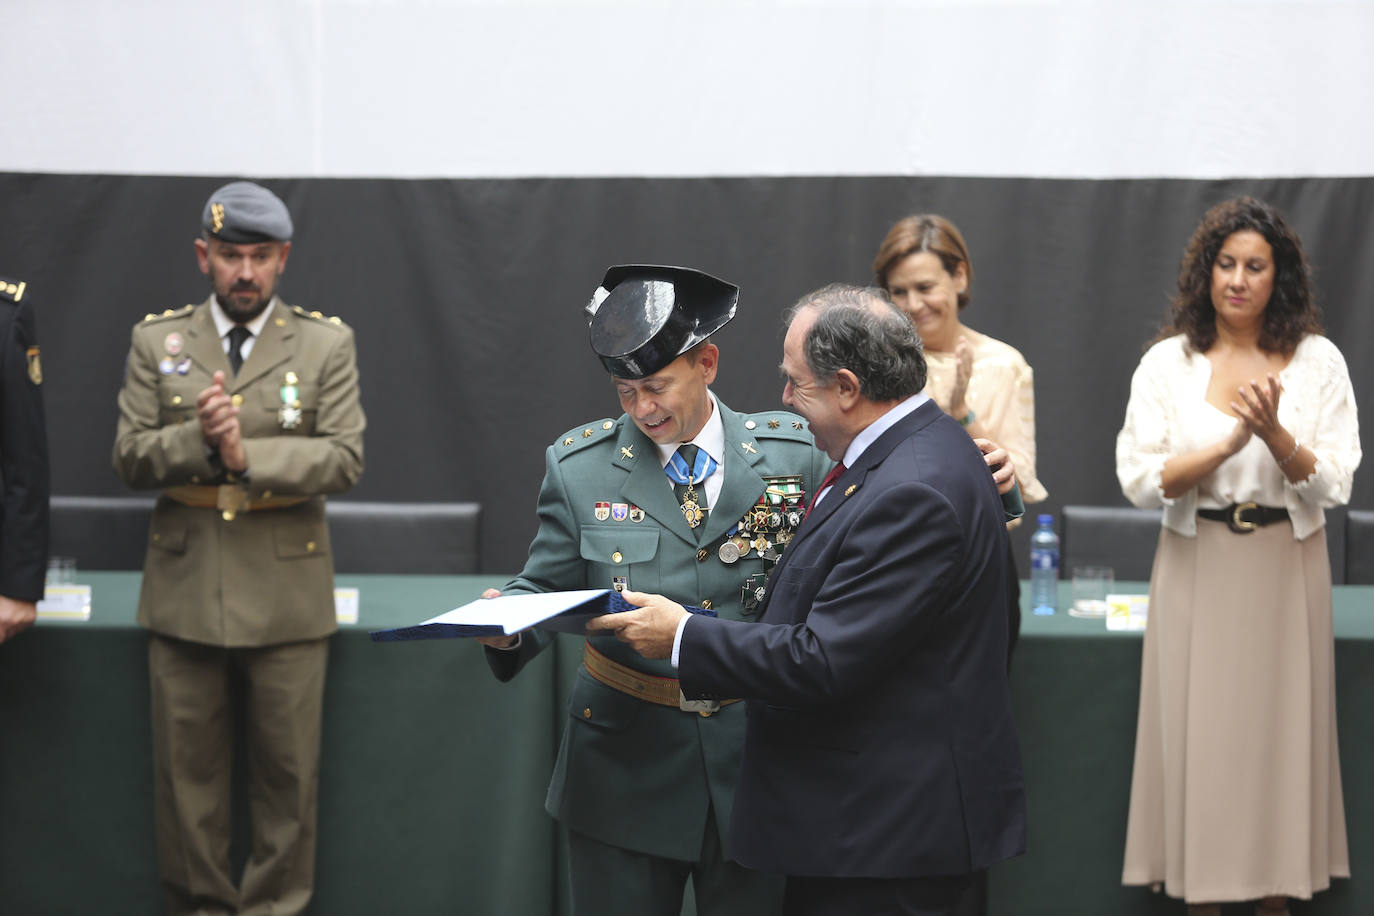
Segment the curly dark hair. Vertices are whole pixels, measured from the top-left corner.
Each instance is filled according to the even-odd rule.
[[[1321,314],[1313,296],[1310,266],[1298,236],[1277,209],[1255,198],[1244,196],[1223,202],[1209,209],[1188,242],[1180,267],[1178,286],[1167,320],[1156,341],[1181,333],[1186,335],[1191,349],[1205,353],[1217,340],[1216,313],[1211,296],[1213,267],[1222,245],[1235,232],[1250,230],[1260,233],[1272,248],[1275,266],[1273,290],[1267,305],[1258,344],[1264,352],[1291,354],[1305,335],[1322,333]]]

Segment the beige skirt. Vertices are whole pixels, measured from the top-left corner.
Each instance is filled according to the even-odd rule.
[[[1247,535],[1233,534],[1224,523],[1199,519],[1196,539],[1162,528],[1152,572],[1123,876],[1126,885],[1163,883],[1167,894],[1194,903],[1252,900],[1273,894],[1306,899],[1350,873],[1337,744],[1330,570],[1324,529],[1297,542],[1288,523],[1273,524]]]

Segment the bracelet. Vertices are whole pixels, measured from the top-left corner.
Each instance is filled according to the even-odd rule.
[[[1293,450],[1287,457],[1277,463],[1278,468],[1283,468],[1292,462],[1296,457],[1302,446],[1300,441],[1295,436],[1295,442]]]
[[[971,408],[964,417],[958,420],[959,424],[964,427],[967,427],[976,421],[976,414]]]

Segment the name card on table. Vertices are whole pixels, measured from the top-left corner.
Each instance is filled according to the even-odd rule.
[[[1109,594],[1106,598],[1108,606],[1106,625],[1108,630],[1141,631],[1146,629],[1148,617],[1148,594]]]
[[[44,598],[36,604],[37,620],[80,620],[85,621],[90,619],[92,598],[92,589],[91,585],[63,584],[63,585],[46,585]]]
[[[360,593],[358,588],[354,587],[335,588],[334,595],[337,622],[341,624],[357,624],[359,617]]]

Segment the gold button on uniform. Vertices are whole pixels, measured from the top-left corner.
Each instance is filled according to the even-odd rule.
[[[614,426],[613,422],[608,420],[603,423],[603,430],[611,430]]]
[[[306,544],[306,550],[309,552],[314,552],[316,548],[316,542],[312,541],[308,541]]]
[[[713,606],[713,602],[708,598],[701,601],[699,605],[702,609],[707,610],[711,610]]]
[[[583,717],[589,719],[593,713],[589,707],[585,707],[583,711]]]
[[[273,493],[269,490],[265,490],[262,495],[264,499],[270,499]]]
[[[192,475],[191,480],[192,484],[197,484],[201,481],[198,475]]]
[[[757,425],[755,421],[751,419],[745,422],[745,428],[749,430],[755,429]]]
[[[160,534],[154,533],[152,536],[152,540],[155,542],[160,542]]]
[[[171,400],[174,406],[182,404],[182,397],[179,395],[174,395]]]
[[[710,553],[705,549],[698,549],[696,556],[698,562],[704,562]]]
[[[238,407],[242,405],[244,401],[243,395],[237,393],[231,396],[231,402],[233,406]]]
[[[232,510],[222,510],[222,516],[223,520],[228,521],[233,521],[235,517],[235,512]]]
[[[620,564],[623,559],[623,554],[619,551],[614,551],[611,556],[612,561],[616,564]]]

